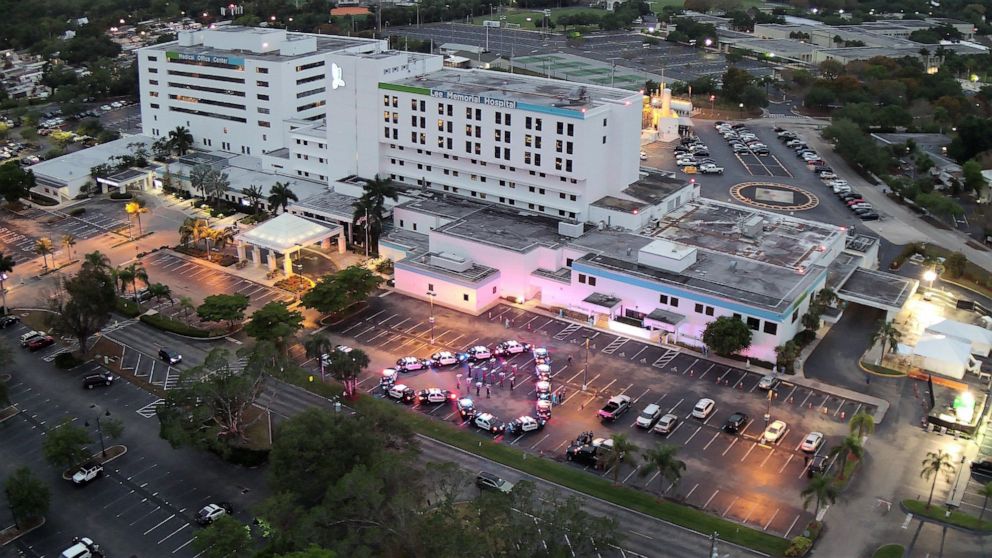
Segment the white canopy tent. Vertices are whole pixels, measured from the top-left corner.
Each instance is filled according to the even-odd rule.
[[[972,354],[980,356],[988,356],[992,350],[992,331],[983,328],[979,326],[951,320],[943,320],[925,328],[926,333],[942,335],[951,338],[964,342],[970,345],[970,349]]]
[[[927,336],[920,339],[912,351],[912,355],[915,365],[924,370],[959,380],[963,378],[966,372],[974,369],[976,362],[971,355],[969,345],[962,341],[944,336]]]
[[[253,251],[253,259],[256,266],[261,266],[261,248],[268,250],[268,263],[270,270],[275,271],[277,267],[276,254],[284,254],[284,269],[287,277],[293,274],[291,254],[313,244],[322,243],[324,248],[329,249],[329,239],[337,234],[339,251],[343,253],[345,244],[343,227],[336,225],[325,225],[316,223],[289,213],[284,213],[236,236],[237,247],[239,262],[246,260],[246,247],[251,244]]]

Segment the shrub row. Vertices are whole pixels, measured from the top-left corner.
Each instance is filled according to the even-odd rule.
[[[182,322],[160,314],[146,314],[139,318],[142,322],[162,330],[191,337],[207,338],[211,335],[210,331],[188,325]]]

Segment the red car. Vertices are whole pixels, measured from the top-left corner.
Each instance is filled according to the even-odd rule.
[[[40,337],[33,339],[28,343],[27,348],[33,352],[50,346],[54,344],[55,342],[54,338],[46,335],[47,336]]]
[[[846,205],[850,206],[861,203],[865,203],[865,200],[862,198],[856,198],[846,201]]]

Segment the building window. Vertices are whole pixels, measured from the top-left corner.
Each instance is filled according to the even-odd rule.
[[[270,84],[266,81],[256,81],[256,85],[260,87],[268,87],[269,85]]]
[[[799,315],[799,311],[800,310],[796,309],[793,314],[791,320],[793,323],[796,321]]]
[[[532,124],[533,120],[532,117],[528,116],[526,117],[525,118],[525,128],[528,129],[532,129]]]
[[[469,295],[466,293],[464,293],[463,296],[463,301],[469,302]]]
[[[591,275],[588,279],[588,283],[590,287],[591,286],[595,287],[596,285],[596,278],[592,276]],[[543,206],[541,206],[541,210],[543,211]]]
[[[568,124],[567,125],[567,135],[569,136],[573,136],[574,134],[574,124],[570,123]]]
[[[579,283],[586,284],[586,275],[581,273],[579,274],[578,275],[578,279],[577,279]]]
[[[662,294],[660,295],[659,296],[659,303],[662,304],[668,304],[669,299],[668,295]]]
[[[777,335],[777,324],[769,321],[765,321],[763,327],[764,333],[772,335]]]
[[[752,317],[747,317],[746,322],[748,326],[751,330],[758,331],[760,326],[760,319]]]
[[[261,94],[257,94],[257,96],[258,100],[267,101],[269,100],[269,96],[267,95]]]
[[[267,128],[271,127],[270,122],[266,121],[258,121],[258,125],[261,127]]]
[[[694,309],[697,314],[703,314],[704,310],[704,306],[700,303],[696,303]]]
[[[711,306],[706,306],[705,313],[705,315],[710,316],[714,316],[714,308]]]
[[[669,302],[670,306],[677,308],[679,305],[679,299],[676,297],[670,297]],[[576,216],[573,212],[572,217]]]
[[[389,105],[389,98],[388,94],[383,96],[384,106],[388,107]]]

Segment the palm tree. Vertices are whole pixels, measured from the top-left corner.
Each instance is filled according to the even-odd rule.
[[[148,285],[148,292],[156,301],[160,302],[163,300],[174,301],[171,292],[171,288],[167,285],[160,283],[156,283]]]
[[[952,457],[950,454],[938,449],[936,452],[927,452],[926,458],[921,462],[922,466],[920,476],[926,480],[932,480],[931,488],[927,504],[927,510],[931,507],[936,481],[940,473],[951,475],[956,469],[952,462]]]
[[[72,255],[73,248],[77,243],[75,235],[68,233],[62,235],[61,240],[62,246],[66,249],[67,257],[67,261],[70,262],[72,261]]]
[[[195,225],[198,219],[191,217],[187,217],[180,226],[178,230],[180,237],[180,244],[186,247],[193,238],[193,234],[195,227]]]
[[[362,227],[366,235],[366,249],[369,254],[377,254],[378,239],[381,234],[385,217],[385,202],[387,198],[397,202],[399,191],[390,179],[380,179],[378,175],[374,179],[365,184],[363,195],[353,205],[354,210],[353,219],[353,225]]]
[[[322,355],[329,354],[334,348],[334,344],[325,335],[311,335],[303,344],[308,358],[317,358],[320,366],[321,381],[323,381],[325,376],[325,360]]]
[[[139,237],[143,235],[141,220],[141,214],[145,213],[149,213],[150,210],[145,206],[144,201],[140,200],[136,200],[128,203],[125,206],[125,210],[129,217],[129,228],[132,215],[137,219],[137,223],[139,228]]]
[[[890,352],[898,343],[902,337],[902,332],[895,326],[893,321],[888,321],[880,320],[877,328],[872,335],[870,341],[872,346],[881,343],[882,352],[879,361],[885,356],[887,347]]]
[[[686,468],[686,463],[677,458],[678,446],[667,444],[659,443],[652,449],[643,452],[642,456],[647,466],[638,472],[639,476],[644,477],[648,475],[653,471],[658,473],[660,488],[663,487],[663,481],[667,480],[673,485],[677,484]],[[663,493],[662,489],[658,493]]]
[[[230,186],[230,182],[228,174],[214,170],[210,171],[204,184],[204,193],[206,197],[220,198],[227,192]]]
[[[37,240],[34,247],[35,253],[42,255],[46,271],[48,270],[47,255],[52,254],[53,248],[53,244],[50,238],[46,237],[42,237]]]
[[[83,261],[83,266],[89,266],[97,270],[101,270],[108,273],[113,270],[109,257],[99,251],[95,251],[85,255]]]
[[[840,473],[839,478],[843,479],[847,469],[847,463],[853,458],[861,459],[864,454],[864,449],[859,439],[852,435],[844,438],[840,444],[832,448],[828,454],[831,458],[839,455],[843,456],[842,463],[842,467]]]
[[[981,524],[982,519],[986,510],[987,504],[989,499],[992,494],[992,481],[986,483],[978,490],[978,494],[984,498],[981,512],[979,518],[979,524]]]
[[[146,270],[139,262],[134,262],[124,268],[118,269],[118,279],[122,285],[122,291],[126,291],[126,285],[131,284],[135,302],[138,302],[136,283],[138,279],[147,284],[149,278]]]
[[[2,295],[3,303],[3,314],[7,314],[7,307],[5,281],[8,277],[8,273],[12,272],[16,264],[15,260],[12,257],[0,252],[0,295]]]
[[[284,213],[286,211],[289,201],[299,201],[297,196],[290,188],[289,183],[276,182],[270,189],[270,194],[267,199],[268,203],[274,208],[281,207]]]
[[[637,452],[639,448],[632,442],[628,438],[625,434],[619,433],[614,433],[611,437],[612,447],[607,451],[604,465],[607,469],[612,468],[614,484],[619,484],[619,471],[621,463],[625,460],[636,469],[638,456]]]
[[[807,508],[811,501],[815,501],[814,521],[818,518],[820,509],[824,502],[831,504],[835,502],[840,490],[834,481],[822,474],[816,474],[811,478],[806,487],[800,493],[804,497],[803,502],[804,511]]]
[[[850,430],[852,434],[856,432],[859,440],[863,439],[864,435],[873,433],[875,426],[874,416],[863,410],[852,416],[849,422]]]
[[[347,352],[335,350],[329,352],[330,361],[328,364],[333,377],[344,385],[345,395],[350,398],[355,397],[358,384],[357,379],[365,369],[369,366],[370,360],[367,354],[363,351],[359,349],[353,349]]]
[[[234,231],[228,227],[223,229],[212,229],[211,239],[214,243],[217,250],[223,250],[228,245],[234,241]]]
[[[126,293],[126,287],[135,279],[135,270],[125,267],[119,267],[114,270],[115,288],[118,292]]]
[[[179,296],[179,304],[184,314],[185,321],[188,326],[189,324],[189,319],[191,311],[195,310],[196,306],[191,298],[187,296]]]
[[[258,212],[258,206],[264,196],[260,187],[255,185],[250,185],[250,186],[242,189],[242,192],[247,199],[254,212]]]
[[[170,147],[176,151],[179,156],[185,155],[194,142],[194,139],[188,128],[180,126],[168,133]]]

